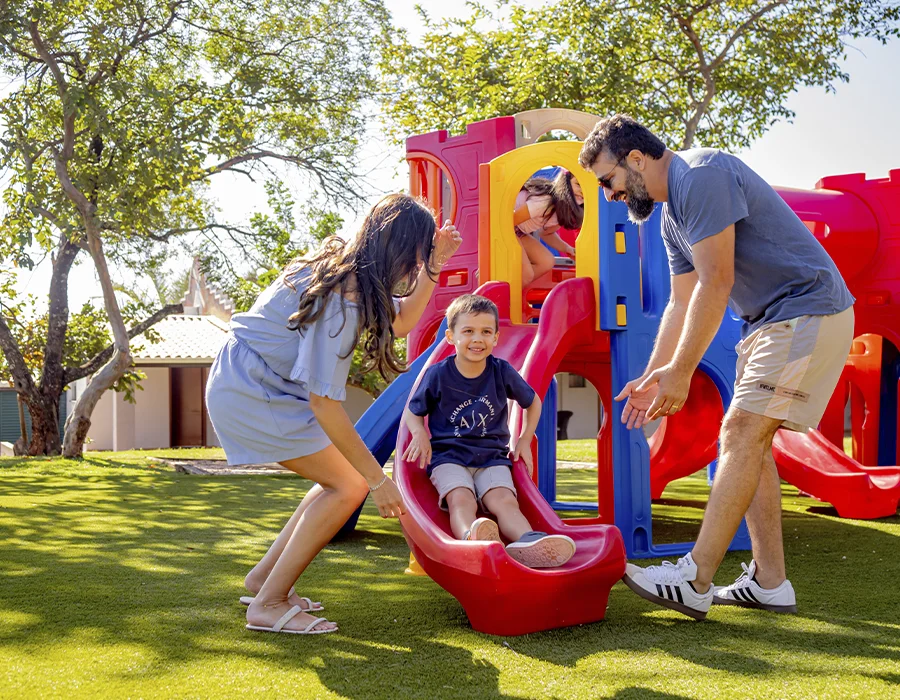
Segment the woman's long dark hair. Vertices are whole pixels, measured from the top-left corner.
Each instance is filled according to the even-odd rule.
[[[584,206],[577,203],[571,185],[572,174],[564,169],[552,180],[540,177],[535,177],[528,180],[523,187],[528,193],[528,197],[543,195],[550,195],[550,201],[544,213],[545,216],[549,216],[555,211],[560,226],[569,229],[580,229],[583,223],[584,211]]]
[[[422,202],[404,194],[392,194],[383,198],[369,213],[355,237],[349,243],[335,236],[328,238],[315,252],[290,262],[287,269],[287,278],[302,270],[309,274],[308,285],[301,296],[298,309],[289,319],[289,327],[302,333],[325,312],[328,293],[340,293],[342,307],[346,321],[345,295],[350,291],[355,295],[359,312],[355,346],[361,343],[363,371],[377,369],[384,379],[406,370],[405,364],[397,357],[394,346],[395,336],[392,325],[396,315],[392,295],[408,295],[414,287],[420,265],[424,265],[429,275],[435,280],[438,272],[431,267],[436,223],[433,212]],[[355,275],[355,287],[348,286]]]

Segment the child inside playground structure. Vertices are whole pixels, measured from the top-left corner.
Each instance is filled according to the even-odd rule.
[[[584,199],[580,186],[568,171],[562,169],[553,180],[541,177],[533,177],[525,183],[516,198],[514,216],[516,235],[523,248],[523,284],[527,285],[552,269],[555,263],[554,257],[548,248],[552,248],[562,255],[575,256],[575,249],[558,235],[559,228],[574,230],[580,229],[582,224]]]

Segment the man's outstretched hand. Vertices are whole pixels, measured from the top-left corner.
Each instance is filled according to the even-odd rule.
[[[621,415],[621,422],[626,424],[627,429],[640,428],[651,421],[647,417],[647,412],[657,395],[658,387],[655,383],[643,390],[639,390],[646,377],[640,377],[627,383],[620,394],[615,397],[615,401],[627,400]]]
[[[618,401],[627,400],[621,419],[628,429],[640,428],[654,420],[676,413],[683,407],[689,392],[692,373],[685,373],[670,365],[665,365],[649,374],[628,382],[615,400]]]

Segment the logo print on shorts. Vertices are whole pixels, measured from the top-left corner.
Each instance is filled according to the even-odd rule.
[[[795,389],[791,389],[779,386],[775,386],[764,382],[759,382],[757,388],[763,391],[774,394],[778,396],[807,403],[810,397],[809,394]]]

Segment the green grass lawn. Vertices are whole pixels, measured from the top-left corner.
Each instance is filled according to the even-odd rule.
[[[422,698],[879,698],[900,697],[900,605],[898,600],[900,517],[873,522],[839,520],[828,508],[785,487],[786,554],[802,611],[797,617],[718,607],[703,624],[646,603],[619,583],[613,588],[606,621],[520,637],[500,638],[473,632],[457,602],[429,579],[402,574],[409,555],[397,521],[383,521],[369,504],[353,537],[327,547],[301,580],[300,592],[327,603],[327,616],[341,623],[340,633],[310,637],[256,634],[244,631],[241,580],[309,486],[294,476],[202,477],[179,474],[152,464],[145,453],[94,454],[78,465],[55,460],[0,459],[0,696],[7,698],[181,697]],[[673,484],[656,510],[658,538],[675,540],[696,532],[707,490],[702,475]],[[596,491],[594,470],[562,470],[559,484],[568,496],[588,500]],[[747,553],[729,553],[717,582],[731,581]]]
[[[596,439],[571,439],[569,440],[562,440],[557,442],[557,457],[559,460],[596,463],[597,459],[597,443]]]

